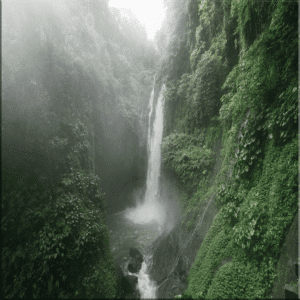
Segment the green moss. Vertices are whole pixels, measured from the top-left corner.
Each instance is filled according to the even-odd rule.
[[[162,161],[164,166],[174,171],[179,179],[186,187],[187,191],[194,191],[199,184],[199,181],[206,177],[207,170],[212,166],[213,160],[213,151],[203,144],[203,134],[196,135],[192,135],[181,133],[174,133],[164,138],[162,148]]]
[[[169,96],[165,111],[167,118],[172,119],[168,124],[168,132],[178,128],[188,136],[193,136],[201,132],[204,136],[204,144],[193,145],[202,149],[195,151],[184,142],[180,151],[170,152],[166,157],[181,177],[187,190],[193,185],[192,192],[186,203],[184,220],[189,229],[194,227],[196,218],[202,213],[209,196],[217,192],[216,201],[220,210],[200,247],[190,272],[185,297],[202,298],[265,298],[270,294],[276,273],[275,269],[284,239],[298,209],[298,104],[297,100],[298,84],[298,71],[297,2],[281,0],[265,2],[240,0],[222,1],[202,1],[197,1],[199,22],[194,39],[195,43],[190,50],[190,68],[186,68],[189,72],[179,74],[169,85]],[[208,149],[214,149],[215,140],[222,134],[223,138],[221,156],[222,166],[214,184],[209,176],[196,176],[187,163],[194,163],[193,157],[201,157],[200,153],[206,144]],[[230,59],[233,52],[237,56]],[[178,63],[175,57],[173,64]]]
[[[213,279],[208,291],[206,298],[209,299],[247,299],[264,298],[264,284],[259,276],[260,268],[255,266],[250,263],[239,262],[235,259],[221,267]]]
[[[215,274],[216,270],[223,260],[230,258],[233,254],[232,253],[232,244],[229,239],[224,230],[224,228],[221,213],[219,212],[215,218],[212,226],[209,230],[198,252],[194,263],[190,271],[189,278],[189,282],[186,294],[192,296],[193,298],[204,297]]]
[[[285,234],[288,227],[291,223],[297,210],[297,180],[298,176],[297,167],[297,138],[293,142],[283,147],[274,147],[273,142],[269,142],[266,152],[266,156],[263,165],[263,173],[257,186],[253,187],[240,207],[238,222],[234,229],[234,236],[236,243],[254,253],[264,255],[264,253],[272,253],[276,257]]]
[[[239,181],[239,185],[233,185],[231,192],[236,194],[231,195],[216,217],[199,250],[189,275],[189,284],[186,293],[194,298],[202,297],[209,298],[262,298],[268,295],[274,282],[276,265],[284,238],[297,210],[298,148],[297,137],[292,142],[280,147],[274,145],[275,141],[271,139],[266,145],[261,175],[257,184],[248,190]],[[228,257],[233,257],[233,261],[226,264],[218,270],[217,274],[214,272],[221,262]]]
[[[284,238],[297,210],[297,152],[297,138],[293,142],[281,147],[275,147],[273,140],[267,144],[265,158],[263,162],[263,171],[258,184],[249,191],[244,190],[244,196],[240,200],[240,205],[235,210],[235,202],[230,202],[233,206],[224,205],[216,217],[199,250],[195,261],[190,271],[188,288],[186,294],[196,298],[200,297],[215,298],[261,298],[267,296],[272,286],[275,276],[275,268]],[[222,261],[228,257],[234,257],[233,261],[223,266],[215,276],[214,271]],[[235,218],[235,226],[230,226],[229,218]]]
[[[95,265],[91,265],[88,273],[84,277],[82,281],[83,286],[85,290],[85,297],[92,298],[114,298],[116,295],[116,283],[114,265],[111,253],[110,253],[109,249],[105,249]]]
[[[205,208],[210,198],[214,192],[215,187],[213,186],[212,185],[209,189],[209,184],[207,178],[203,178],[199,183],[197,191],[189,198],[187,198],[184,204],[183,209],[183,221],[181,222],[187,226],[188,230],[192,230],[195,226],[196,222],[201,215],[202,215]]]

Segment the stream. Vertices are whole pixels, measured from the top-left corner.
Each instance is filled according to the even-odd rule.
[[[149,253],[149,247],[152,243],[161,233],[161,229],[158,223],[154,221],[142,224],[136,223],[127,218],[128,210],[107,216],[107,224],[109,229],[110,241],[110,245],[114,260],[120,265],[123,270],[124,274],[134,275],[138,277],[138,289],[141,295],[141,298],[146,298],[150,299],[156,298],[156,292],[157,288],[156,283],[151,281],[147,273],[147,267],[151,262],[151,253]],[[144,261],[141,269],[138,274],[133,274],[127,271],[127,267],[129,260],[129,250],[133,247],[137,249],[144,255]]]

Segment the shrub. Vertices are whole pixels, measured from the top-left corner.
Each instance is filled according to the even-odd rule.
[[[163,139],[162,150],[162,162],[165,167],[173,170],[180,180],[186,187],[189,190],[193,190],[198,186],[199,182],[206,174],[209,168],[213,163],[213,151],[203,144],[203,133],[197,136],[180,133],[174,133]]]

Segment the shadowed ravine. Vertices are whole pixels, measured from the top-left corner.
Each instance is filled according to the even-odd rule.
[[[150,280],[147,271],[147,267],[151,262],[151,253],[149,253],[149,248],[155,239],[162,233],[166,221],[166,212],[164,203],[161,201],[159,191],[160,183],[161,161],[161,147],[163,127],[163,116],[164,94],[165,86],[163,85],[158,98],[155,109],[153,109],[154,101],[154,86],[152,91],[149,104],[150,108],[148,130],[148,166],[146,186],[146,191],[143,201],[136,199],[136,206],[116,214],[110,215],[107,221],[110,232],[110,244],[114,259],[123,270],[125,274],[133,275],[138,277],[138,282],[137,286],[142,298],[155,298],[157,288],[155,283]],[[138,249],[144,255],[144,261],[141,269],[138,274],[133,274],[127,271],[127,266],[129,261],[128,254],[131,247]],[[153,118],[152,114],[155,114],[153,124],[150,123]]]

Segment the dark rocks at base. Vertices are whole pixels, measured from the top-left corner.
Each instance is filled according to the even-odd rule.
[[[129,256],[132,258],[133,258],[142,263],[143,261],[143,256],[141,252],[137,249],[135,248],[131,248],[129,252]]]
[[[140,299],[140,294],[136,287],[138,280],[139,279],[135,276],[131,275],[124,275],[124,274],[121,267],[120,266],[116,264],[115,266],[116,270],[117,280],[117,298],[134,299]]]
[[[143,260],[143,256],[140,251],[135,248],[131,248],[129,252],[130,260],[128,266],[128,271],[132,273],[137,273],[140,271],[142,264]]]
[[[199,220],[194,224],[199,226],[196,226],[193,231],[188,230],[183,224],[176,225],[169,233],[163,234],[152,244],[151,249],[153,256],[153,262],[150,271],[150,275],[158,284],[158,289],[157,294],[158,298],[174,298],[176,295],[183,294],[188,285],[187,278],[192,265],[194,262],[198,251],[203,241],[206,234],[209,229],[218,210],[214,202],[214,198],[207,198],[207,209],[205,212],[205,206],[199,213]]]
[[[141,268],[142,264],[140,263],[134,262],[136,261],[131,261],[128,265],[128,271],[132,273],[138,273]]]
[[[133,287],[135,287],[138,282],[138,277],[137,277],[133,275],[126,275],[125,278],[129,284]]]
[[[296,285],[286,284],[285,287],[284,291],[285,293],[285,299],[298,299],[297,287]]]
[[[125,295],[124,297],[129,299],[132,298],[136,299],[140,299],[140,294],[138,290],[136,288],[137,282],[138,284],[138,279],[136,276],[130,275],[126,275],[123,279],[123,284],[122,284],[125,289]]]

